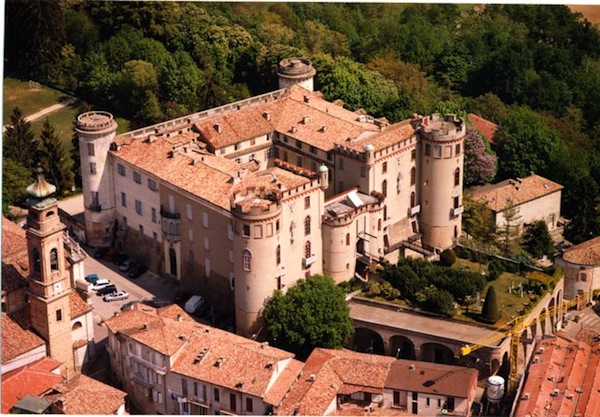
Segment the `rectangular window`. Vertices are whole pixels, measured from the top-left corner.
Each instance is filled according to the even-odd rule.
[[[344,191],[344,183],[343,181],[339,181],[338,185],[339,189],[338,187],[338,192],[340,193]]]
[[[123,207],[127,207],[127,203],[126,194],[125,192],[121,192],[121,203]]]
[[[382,167],[382,173],[387,173],[387,161],[385,162],[383,162]]]
[[[255,225],[254,230],[254,237],[257,238],[262,238],[262,225]]]
[[[310,146],[310,152],[314,154],[318,153],[317,152],[317,151],[316,147],[312,146]]]
[[[309,208],[310,206],[310,196],[306,196],[308,197],[305,197],[304,202],[305,208]]]
[[[193,231],[192,229],[188,229],[188,239],[189,241],[193,241]]]
[[[228,224],[227,227],[227,234],[228,240],[232,240],[233,238],[233,228],[231,224]]]
[[[459,208],[460,206],[459,197],[457,196],[453,198],[453,202],[454,208]]]
[[[411,161],[414,161],[416,158],[416,149],[412,149],[411,152]]]
[[[452,147],[450,146],[446,146],[445,149],[445,158],[451,158],[452,156]]]
[[[264,159],[267,160],[270,158],[271,148],[269,148],[264,151]]]
[[[124,165],[120,164],[117,165],[118,174],[122,176],[125,176],[126,174],[126,170]]]
[[[205,250],[210,250],[210,242],[208,237],[205,237],[204,240],[204,246]]]
[[[57,310],[56,311],[56,321],[58,322],[62,321],[62,311],[63,310],[59,309]]]
[[[220,392],[218,388],[214,388],[213,398],[215,402],[220,402]]]
[[[456,144],[455,149],[455,153],[456,155],[460,155],[461,151],[461,144]]]
[[[429,407],[430,407],[431,403],[430,405],[430,398],[428,397],[426,397],[426,406]]]
[[[156,232],[153,232],[153,244],[156,245],[157,245],[158,241],[158,236]]]
[[[91,175],[95,175],[97,174],[96,167],[96,163],[91,163],[89,164],[90,168],[90,173]]]
[[[297,148],[302,149],[302,142],[298,140],[297,139],[295,144]]]
[[[234,150],[239,150],[241,146],[239,143],[236,143],[234,146]]]
[[[230,407],[231,411],[235,412],[237,407],[236,395],[234,393],[230,393]]]
[[[187,219],[192,220],[193,218],[192,208],[191,204],[186,204]]]
[[[434,158],[441,158],[441,146],[439,145],[435,145],[434,148]]]
[[[90,156],[95,156],[95,148],[93,143],[89,143],[87,144],[88,154]]]
[[[341,170],[345,169],[344,168],[344,159],[340,157],[338,160],[338,168]]]
[[[189,403],[185,402],[186,403],[182,403],[183,414],[189,414],[190,410],[189,412]]]
[[[209,226],[209,218],[207,213],[205,212],[203,212],[202,215],[202,219],[203,227],[208,228]]]
[[[252,398],[246,398],[246,411],[249,412],[253,412],[253,402]]]
[[[311,162],[311,169],[313,172],[317,172],[317,166],[316,162],[312,161]]]
[[[181,379],[182,394],[184,395],[188,395],[188,381],[184,378]]]
[[[280,228],[280,225],[279,220],[276,220],[275,227],[276,232],[279,232]]]
[[[256,144],[256,139],[251,139],[250,142],[250,146],[252,146]]]
[[[268,223],[266,226],[266,233],[267,237],[269,237],[273,235],[273,225],[272,223]]]
[[[438,398],[437,401],[437,407],[440,408],[441,408],[441,399]]]
[[[148,181],[148,188],[152,191],[157,191],[157,186],[155,181],[149,178]]]
[[[426,144],[425,147],[425,155],[427,156],[431,156],[432,152],[431,150],[431,146],[430,144]]]
[[[328,161],[332,161],[333,159],[333,153],[331,152],[327,152],[327,159]]]
[[[135,208],[136,212],[138,215],[142,215],[142,203],[141,201],[136,199],[135,202]]]
[[[99,205],[99,195],[97,191],[92,191],[91,194],[91,204],[92,208],[97,208]]]
[[[279,148],[278,147],[274,147],[273,150],[273,154],[274,158],[279,158],[280,156]]]
[[[205,258],[205,273],[206,277],[210,277],[211,269],[211,265],[210,260],[209,258]]]
[[[157,223],[157,213],[156,208],[152,207],[151,210],[151,220],[153,223]]]
[[[135,171],[133,173],[133,178],[135,183],[140,184],[141,184],[141,174],[139,172]]]
[[[143,225],[139,225],[139,236],[140,238],[144,236],[144,229]]]
[[[416,392],[412,392],[412,399],[415,401],[419,400],[418,399],[418,393]]]
[[[364,178],[365,176],[366,178],[366,167],[363,165],[361,165],[360,168],[360,176]]]
[[[297,157],[297,164],[300,168],[301,167],[303,166],[303,162],[302,157],[298,156]]]
[[[251,226],[244,224],[242,229],[242,235],[245,237],[249,237],[250,235],[250,227]]]
[[[193,382],[193,390],[194,394],[193,395],[197,397],[198,397],[199,393],[198,384],[197,382]]]

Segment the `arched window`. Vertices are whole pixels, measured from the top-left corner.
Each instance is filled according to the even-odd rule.
[[[250,252],[251,251],[245,250],[243,252],[243,267],[245,271],[251,271],[251,266],[252,256]]]
[[[416,168],[414,167],[412,167],[410,173],[410,183],[411,185],[415,185],[416,183]]]
[[[381,231],[382,229],[382,220],[380,219],[378,219],[378,231]]]
[[[416,206],[416,193],[414,192],[412,192],[410,196],[410,206],[411,208]]]
[[[460,170],[461,169],[457,168],[456,169],[454,172],[454,185],[457,186],[460,184]]]
[[[311,245],[310,241],[307,241],[305,244],[305,252],[304,254],[306,259],[308,259],[311,255]]]
[[[40,254],[39,252],[35,247],[32,251],[33,267],[35,272],[39,272],[41,271]]]
[[[54,211],[50,211],[46,214],[46,218],[53,216],[55,213]]]
[[[350,245],[350,235],[348,232],[346,235],[346,245]]]
[[[59,266],[58,265],[58,257],[57,250],[58,249],[54,248],[50,251],[50,256],[51,270],[58,270]]]
[[[384,180],[382,183],[382,194],[387,197],[387,180]]]
[[[278,266],[281,262],[281,248],[279,244],[276,249],[276,263]]]
[[[311,221],[310,216],[306,216],[304,223],[304,227],[305,235],[309,235],[311,231]]]

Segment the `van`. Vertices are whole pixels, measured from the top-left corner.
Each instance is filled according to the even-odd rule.
[[[111,281],[107,279],[100,279],[92,286],[92,290],[97,291],[111,284]]]
[[[184,310],[188,313],[191,314],[195,312],[197,308],[203,305],[205,300],[202,296],[197,295],[193,295],[185,304]]]
[[[97,293],[98,296],[103,296],[105,295],[114,293],[118,291],[116,285],[112,284],[110,284],[98,290]]]

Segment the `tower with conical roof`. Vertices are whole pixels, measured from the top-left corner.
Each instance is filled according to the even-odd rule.
[[[69,296],[71,291],[69,274],[64,253],[64,231],[66,227],[60,220],[58,210],[58,202],[53,196],[56,190],[55,186],[46,182],[41,169],[39,167],[36,181],[26,189],[29,197],[27,201],[28,211],[26,236],[28,249],[29,271],[29,283],[28,294],[30,309],[31,326],[47,343],[48,355],[64,364],[61,370],[74,370],[74,362],[71,332],[71,317]]]

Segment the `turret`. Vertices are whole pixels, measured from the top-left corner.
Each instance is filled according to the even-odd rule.
[[[421,176],[419,184],[420,192],[420,222],[423,244],[434,248],[443,249],[453,246],[461,231],[462,198],[464,147],[464,139],[466,131],[466,125],[464,120],[450,114],[444,118],[435,114],[423,119],[419,129],[421,137]]]
[[[279,78],[279,88],[282,89],[290,87],[292,85],[298,85],[310,91],[314,91],[314,77],[316,74],[316,70],[314,69],[310,60],[301,58],[291,58],[282,60],[279,64],[277,73]]]
[[[117,125],[110,113],[98,111],[82,113],[77,120],[76,130],[79,136],[79,141],[82,177],[85,214],[86,238],[88,244],[92,246],[108,246],[112,243],[113,229],[115,218],[115,202],[112,172],[107,162],[108,154],[116,133]]]
[[[324,164],[322,164],[319,168],[319,177],[320,179],[321,189],[325,191],[328,188],[329,184],[329,171],[328,167]]]

